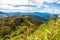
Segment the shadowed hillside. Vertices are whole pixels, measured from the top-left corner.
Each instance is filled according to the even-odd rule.
[[[43,22],[36,20],[36,18],[40,18],[37,16],[34,15],[34,17],[32,15],[27,16],[27,15],[23,15],[23,16],[9,16],[9,17],[3,17],[3,18],[0,18],[0,37],[4,37],[5,35],[11,35],[11,32],[13,32],[19,29],[18,28],[22,28],[22,29],[20,29],[20,33],[19,34],[26,32],[28,28],[30,28],[31,26],[32,30],[31,31],[32,34],[34,30],[37,29],[39,25],[43,24]],[[26,26],[26,27],[23,27],[23,26]],[[39,19],[40,21],[41,19]],[[37,17],[35,18],[35,17]],[[34,18],[34,19],[33,18]]]

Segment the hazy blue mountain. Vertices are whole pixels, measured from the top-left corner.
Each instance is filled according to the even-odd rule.
[[[45,13],[37,12],[24,12],[26,13],[22,12],[6,12],[8,13],[4,12],[0,12],[0,19],[1,17],[10,16],[16,16],[27,15],[35,15],[41,17],[41,18],[50,19],[51,15],[50,13],[44,12]],[[58,14],[53,14],[54,17],[58,17]]]

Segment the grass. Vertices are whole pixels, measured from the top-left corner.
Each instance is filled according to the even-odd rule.
[[[37,30],[36,29],[34,33],[30,35],[30,40],[60,40],[60,21],[58,22],[57,20],[55,25],[51,26],[51,22],[48,22],[48,24],[42,24]]]
[[[54,20],[50,20],[48,23],[44,23],[37,27],[37,29],[34,29],[33,26],[32,27],[28,27],[27,24],[25,24],[21,26],[17,26],[16,30],[15,31],[12,31],[10,32],[11,29],[10,29],[10,27],[7,27],[7,26],[2,27],[3,28],[2,31],[0,31],[0,32],[4,32],[5,31],[5,32],[10,32],[10,34],[8,34],[3,37],[0,36],[0,40],[60,40],[60,21],[57,20],[55,22]],[[3,29],[5,29],[4,31]],[[33,33],[30,33],[33,32]],[[1,27],[0,28],[1,28]],[[6,30],[7,29],[7,30]],[[10,29],[10,30],[9,29]],[[32,31],[33,30],[33,31]]]
[[[27,38],[27,36],[23,34],[15,36],[15,37],[10,38],[10,40],[60,40],[60,20],[59,22],[57,21],[56,20],[57,25],[56,23],[54,27],[49,26],[52,24],[49,22],[47,23],[49,24],[43,24],[36,29],[33,34],[30,34]],[[19,31],[18,30],[18,32],[19,32]],[[26,37],[26,38],[25,39],[25,37]]]

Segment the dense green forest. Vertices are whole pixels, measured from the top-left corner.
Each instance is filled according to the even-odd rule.
[[[45,22],[41,22],[41,19],[40,22],[35,20],[36,19],[32,20],[29,16],[23,16],[25,15],[21,16],[12,16],[8,17],[0,18],[0,40],[60,40],[60,18],[55,18],[57,19],[54,18],[49,19],[51,20],[46,20]],[[39,19],[40,19],[40,18],[39,17]],[[44,20],[45,20],[45,19],[44,18]],[[46,23],[46,21],[47,21],[47,22]]]

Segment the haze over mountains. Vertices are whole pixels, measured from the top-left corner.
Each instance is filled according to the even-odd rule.
[[[34,15],[38,16],[45,17],[49,18],[51,15],[50,13],[44,12],[43,13],[39,12],[1,12],[0,10],[0,16],[4,17],[2,16],[6,15],[4,16],[12,16],[16,15],[14,16],[26,15]],[[57,17],[58,14],[51,14]]]

